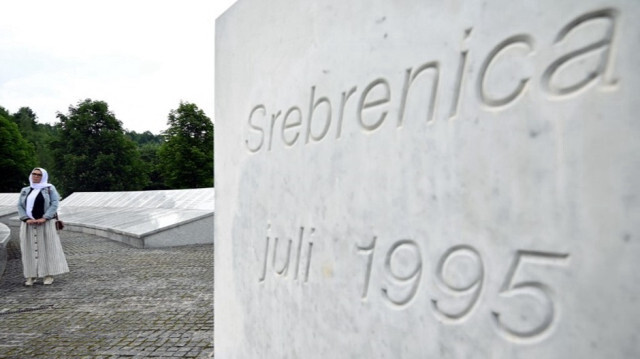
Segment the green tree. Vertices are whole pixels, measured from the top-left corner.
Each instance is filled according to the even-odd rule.
[[[165,141],[159,149],[160,167],[166,184],[172,189],[213,187],[213,149],[214,127],[212,121],[194,104],[181,102],[177,110],[170,110],[167,123],[169,127],[164,133]]]
[[[0,112],[0,171],[2,174],[0,177],[0,192],[17,192],[23,186],[28,184],[29,171],[35,166],[35,155],[33,146],[23,138],[19,131],[18,126],[10,120],[6,118],[6,110],[2,109]]]
[[[31,109],[27,107],[22,107],[14,114],[13,114],[12,118],[17,125],[22,134],[26,137],[28,137],[36,131],[37,123],[36,121],[37,117],[35,113]]]
[[[24,138],[34,146],[36,155],[36,161],[39,167],[50,168],[53,164],[53,155],[49,149],[49,145],[54,136],[55,130],[51,125],[37,123],[37,115],[28,107],[21,107],[18,111],[11,116],[13,120],[18,126],[19,130]]]
[[[141,190],[146,184],[147,180],[136,144],[126,137],[121,123],[109,110],[106,102],[87,99],[78,103],[76,107],[70,106],[68,115],[58,114],[60,121],[57,137],[51,144],[54,154],[55,168],[64,194],[70,194],[76,191],[110,191]]]
[[[161,171],[159,154],[160,144],[152,143],[147,143],[138,147],[143,162],[145,166],[145,171],[150,182],[144,187],[144,190],[160,190],[171,189],[165,182],[163,175]]]
[[[144,188],[144,190],[157,190],[170,189],[164,182],[164,179],[161,172],[158,153],[161,145],[164,141],[163,135],[155,135],[149,131],[138,133],[134,131],[127,131],[126,134],[129,138],[137,144],[140,155],[145,168],[145,172],[149,180],[148,184]]]
[[[11,115],[4,107],[0,106],[0,116],[5,118],[6,119],[10,119],[12,117]]]
[[[146,131],[142,133],[138,133],[134,131],[126,131],[126,135],[140,147],[149,144],[155,144],[160,145],[163,141],[163,135],[154,135],[151,131]]]

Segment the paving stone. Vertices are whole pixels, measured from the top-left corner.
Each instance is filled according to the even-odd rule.
[[[156,249],[140,249],[92,235],[61,231],[61,238],[71,272],[57,277],[52,286],[43,286],[41,279],[31,288],[23,286],[22,265],[14,247],[4,275],[0,280],[0,358],[107,358],[184,357],[213,358],[213,245],[195,245]]]

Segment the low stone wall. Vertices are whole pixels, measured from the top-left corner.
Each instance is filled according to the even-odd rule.
[[[7,255],[7,245],[10,239],[10,231],[8,227],[0,222],[0,279],[5,271],[8,256]]]

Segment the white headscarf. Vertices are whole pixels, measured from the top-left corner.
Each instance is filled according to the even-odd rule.
[[[48,175],[47,171],[42,168],[37,167],[32,170],[29,176],[30,186],[33,189],[27,198],[26,205],[26,213],[28,217],[33,219],[32,211],[36,197],[40,193],[41,189],[52,186],[48,182]],[[38,183],[34,183],[32,179],[32,174],[34,170],[39,170],[42,174],[41,181]]]
[[[52,185],[48,183],[48,173],[45,169],[37,167],[30,172],[29,177],[30,187],[34,189],[40,189],[51,186]],[[32,174],[34,170],[39,170],[42,174],[41,181],[38,183],[34,183],[32,179]]]

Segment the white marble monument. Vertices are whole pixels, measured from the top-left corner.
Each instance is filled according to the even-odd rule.
[[[154,248],[213,243],[212,229],[214,220],[215,200],[215,188],[197,188],[192,189],[109,192],[75,192],[60,202],[59,210],[60,217],[65,223],[65,231],[86,233],[104,237],[140,248]],[[16,233],[20,222],[15,222]]]
[[[18,214],[19,191],[14,193],[0,193],[0,223],[8,224],[10,222],[10,218]]]
[[[215,358],[640,358],[640,23],[640,1],[623,0],[351,1],[240,0],[216,21],[216,77]]]

